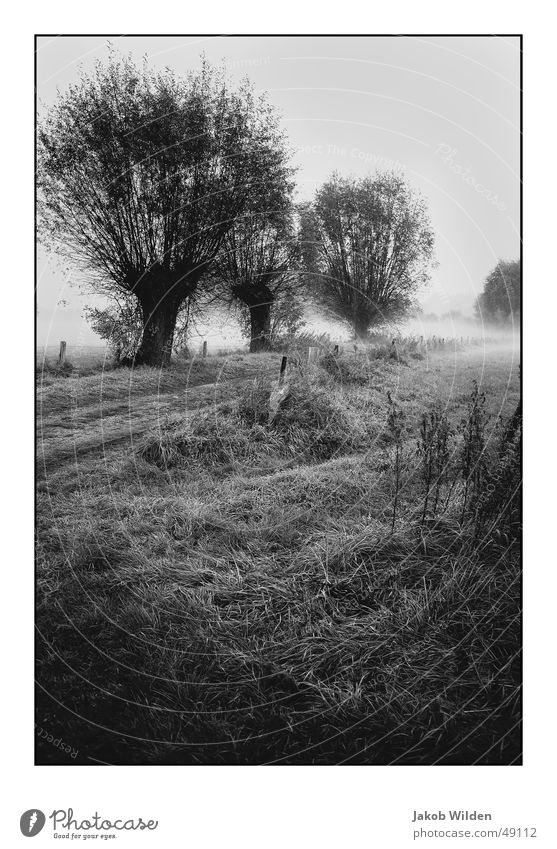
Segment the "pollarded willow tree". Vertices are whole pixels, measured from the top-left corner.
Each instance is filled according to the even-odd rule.
[[[289,312],[294,318],[301,311],[298,303],[299,289],[298,245],[288,196],[284,194],[281,209],[254,211],[236,221],[225,237],[222,248],[214,264],[215,277],[220,298],[240,306],[250,338],[250,353],[267,349],[270,345],[273,328],[281,324],[276,318],[288,319]]]
[[[136,362],[163,366],[169,362],[177,316],[186,301],[194,296],[232,225],[258,196],[272,209],[277,194],[281,196],[292,177],[287,146],[276,114],[263,97],[256,97],[247,80],[235,91],[229,87],[223,70],[215,70],[203,59],[200,70],[180,80],[169,70],[157,73],[112,54],[107,66],[97,65],[95,72],[64,93],[38,129],[39,231],[43,240],[77,263],[96,293],[135,295],[140,306],[144,330]]]
[[[365,339],[371,327],[401,316],[411,307],[416,290],[428,281],[429,273],[434,261],[434,237],[424,199],[407,185],[402,177],[393,172],[358,180],[334,175],[317,193],[313,203],[302,206],[300,213],[300,239],[305,268],[317,300],[329,316],[349,324],[358,339]]]

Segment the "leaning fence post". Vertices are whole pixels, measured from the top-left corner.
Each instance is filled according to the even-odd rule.
[[[285,377],[285,373],[287,364],[287,359],[288,359],[286,355],[283,355],[280,369],[279,380],[278,384],[280,388],[283,385]]]
[[[202,351],[202,357],[205,358],[207,357],[207,341],[205,341],[203,342]]]
[[[60,348],[58,362],[59,365],[62,366],[64,365],[66,356],[66,341],[61,341],[60,344]]]
[[[316,346],[310,346],[308,349],[308,364],[312,364],[318,362],[319,348]]]
[[[276,388],[272,389],[269,400],[269,410],[268,423],[272,424],[276,415],[284,401],[289,397],[290,391],[290,384],[285,382],[287,361],[287,357],[285,354],[282,358],[278,383]]]
[[[337,344],[335,344],[334,349],[334,355],[336,358],[339,354],[339,345]]]

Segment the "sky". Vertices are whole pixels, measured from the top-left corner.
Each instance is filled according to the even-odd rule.
[[[443,313],[456,309],[468,315],[488,273],[500,259],[518,259],[520,250],[520,87],[519,38],[511,36],[428,37],[370,36],[227,36],[102,36],[68,37],[44,36],[37,41],[37,91],[39,116],[45,115],[61,93],[96,61],[108,59],[109,44],[140,61],[145,54],[153,67],[170,67],[179,75],[199,66],[202,52],[214,64],[224,63],[233,82],[247,76],[278,110],[292,146],[297,173],[297,200],[308,200],[333,171],[358,177],[372,175],[379,170],[397,170],[426,197],[436,238],[437,265],[428,288],[418,295],[425,312]],[[99,343],[83,317],[83,307],[100,303],[93,294],[84,292],[78,272],[48,255],[39,245],[37,275],[38,345]],[[238,334],[234,323],[221,331],[223,337]]]

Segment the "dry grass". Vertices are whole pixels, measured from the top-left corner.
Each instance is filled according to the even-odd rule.
[[[520,558],[512,521],[479,526],[470,513],[462,524],[459,487],[448,510],[420,523],[423,492],[417,466],[406,469],[399,498],[397,528],[392,533],[392,472],[387,453],[388,388],[406,415],[405,450],[413,457],[421,413],[440,403],[455,427],[466,409],[472,377],[487,391],[490,420],[485,435],[493,457],[499,456],[501,431],[494,429],[496,416],[513,411],[518,395],[518,371],[503,354],[489,363],[466,355],[456,369],[448,358],[431,364],[364,359],[369,381],[349,380],[352,357],[342,380],[324,371],[309,384],[303,375],[294,380],[291,397],[271,426],[265,420],[267,397],[280,355],[216,360],[212,395],[205,395],[206,372],[188,381],[188,404],[178,408],[168,400],[186,393],[184,372],[108,374],[108,388],[100,378],[81,378],[70,396],[63,388],[72,381],[59,379],[42,391],[42,453],[58,438],[52,421],[66,417],[73,454],[39,467],[38,524],[38,722],[79,749],[77,762],[144,763],[513,763],[520,759]],[[90,446],[106,404],[128,439]],[[516,450],[507,447],[493,477],[502,493],[516,477]],[[38,762],[63,762],[64,754],[44,743]],[[117,393],[133,385],[123,405]],[[457,462],[459,444],[455,441],[450,462]],[[155,395],[160,405],[146,406],[145,399]],[[501,501],[488,507],[497,516]]]

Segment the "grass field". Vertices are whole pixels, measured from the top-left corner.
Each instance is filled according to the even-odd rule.
[[[37,725],[72,748],[72,755],[45,739],[38,740],[38,763],[337,764],[520,763],[520,554],[518,537],[503,515],[486,525],[487,501],[478,500],[473,522],[466,511],[464,484],[458,477],[462,438],[459,426],[469,407],[474,380],[485,395],[486,456],[494,452],[520,397],[517,351],[495,346],[434,352],[424,359],[348,354],[291,378],[291,395],[271,425],[266,418],[268,391],[278,375],[280,354],[234,355],[183,362],[165,371],[123,369],[69,377],[38,373],[38,496]],[[439,409],[446,415],[448,438],[433,511],[425,503],[418,445],[422,415]],[[389,393],[402,423],[396,442]],[[396,445],[402,457],[399,488],[395,481]]]

